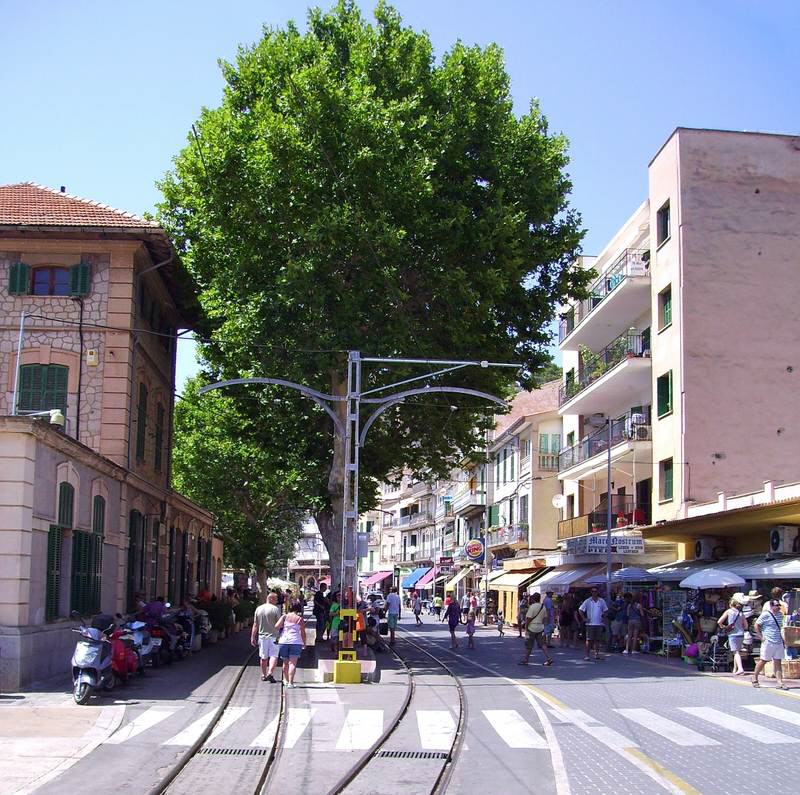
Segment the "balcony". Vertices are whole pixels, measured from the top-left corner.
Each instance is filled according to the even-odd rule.
[[[608,451],[608,427],[602,427],[578,443],[561,451],[558,456],[559,480],[579,480],[606,466]],[[652,446],[651,426],[647,423],[647,414],[629,414],[612,422],[611,435],[611,455],[612,461],[618,462],[631,456],[634,451],[650,450]]]
[[[559,392],[559,414],[580,414],[605,413],[608,406],[628,403],[652,392],[651,377],[650,340],[649,332],[643,334],[635,333],[624,333],[598,353],[586,350],[582,353],[579,377],[561,385]]]
[[[473,490],[467,489],[456,494],[452,503],[452,510],[455,515],[464,515],[474,512],[479,509],[482,510],[485,506],[485,492],[480,490]]]
[[[562,540],[595,532],[604,532],[608,530],[607,519],[607,503],[604,499],[593,512],[558,522],[558,539]],[[612,522],[614,527],[622,527],[649,524],[651,519],[650,505],[640,503],[634,507],[634,497],[629,495],[612,495]]]
[[[538,453],[538,469],[548,471],[557,471],[559,468],[559,454],[555,453]]]
[[[435,513],[435,517],[437,521],[453,516],[453,506],[452,499],[446,499],[437,505]]]
[[[521,524],[504,528],[500,528],[490,531],[486,534],[486,544],[488,548],[497,547],[510,547],[515,548],[528,546],[528,529],[527,525]]]
[[[621,333],[650,306],[649,250],[643,249],[625,249],[613,264],[600,276],[591,289],[591,297],[575,305],[568,314],[562,318],[559,329],[559,342],[562,350],[578,350],[580,345],[595,348]]]

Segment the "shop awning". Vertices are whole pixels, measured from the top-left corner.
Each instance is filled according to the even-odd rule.
[[[602,564],[590,564],[571,567],[558,567],[538,578],[533,585],[533,590],[543,593],[549,590],[564,592],[568,590],[571,586],[580,584],[603,568]]]
[[[612,571],[611,579],[612,583],[652,582],[656,582],[657,578],[648,571],[635,567],[626,567]],[[586,585],[598,585],[605,584],[607,580],[606,571],[586,579]]]
[[[362,586],[371,586],[376,584],[392,576],[393,572],[391,571],[380,571],[370,576],[362,582]]]
[[[472,572],[473,568],[470,566],[465,566],[452,578],[445,584],[445,591],[454,591],[457,584],[469,574]]]
[[[417,583],[432,567],[420,567],[414,570],[408,575],[404,577],[401,584],[403,589],[409,589],[414,588]]]
[[[505,572],[499,577],[490,583],[490,588],[502,591],[516,591],[526,585],[537,577],[542,570],[530,572]]]
[[[438,572],[438,568],[432,568],[420,578],[414,587],[418,589],[427,589],[432,587],[433,581],[435,576]]]
[[[800,579],[800,557],[786,558],[776,558],[770,561],[765,560],[764,555],[751,555],[723,559],[716,561],[693,560],[689,561],[678,561],[649,569],[650,575],[657,581],[679,581],[692,574],[703,569],[718,568],[729,571],[747,579],[758,580],[767,580]]]
[[[489,590],[491,590],[495,587],[494,583],[507,572],[503,569],[500,569],[489,572],[488,576]],[[478,581],[478,590],[483,591],[486,584],[486,577],[481,577]]]

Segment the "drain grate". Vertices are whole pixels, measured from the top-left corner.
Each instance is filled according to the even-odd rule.
[[[229,756],[264,756],[268,753],[267,749],[261,748],[203,748],[198,751],[198,755],[209,755],[218,756],[222,755]]]
[[[449,756],[448,752],[436,751],[412,751],[390,750],[381,750],[376,753],[376,757],[385,758],[418,759],[430,759],[447,760]]]

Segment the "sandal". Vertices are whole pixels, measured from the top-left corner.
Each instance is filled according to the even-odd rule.
[[[548,659],[542,664],[545,666],[549,666],[553,664],[553,660],[552,659]]]
[[[785,685],[782,685],[777,688],[783,691],[787,691],[791,689],[789,687]]]
[[[760,683],[756,680],[752,680],[751,685],[756,688],[760,688]]]

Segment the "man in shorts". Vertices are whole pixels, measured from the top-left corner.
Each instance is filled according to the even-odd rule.
[[[274,593],[269,593],[265,604],[260,605],[255,611],[253,626],[251,634],[251,644],[258,647],[263,681],[274,683],[276,682],[273,675],[279,655],[278,651],[275,625],[281,616],[281,611],[278,605],[278,595]]]
[[[592,588],[590,597],[585,600],[579,608],[579,612],[585,623],[586,641],[586,655],[584,660],[590,661],[592,651],[594,651],[594,660],[600,660],[599,649],[600,643],[605,625],[605,620],[608,613],[606,601],[599,597],[599,592],[598,588]]]
[[[553,662],[548,652],[545,640],[545,630],[547,619],[547,610],[542,601],[540,593],[533,593],[531,603],[526,613],[525,619],[526,623],[526,652],[524,658],[518,664],[527,666],[535,644],[539,646],[543,653],[545,658],[543,665],[550,666]]]
[[[386,599],[387,607],[387,621],[390,634],[390,641],[389,645],[393,647],[395,640],[395,632],[398,621],[401,615],[401,601],[397,592],[397,588],[392,586]]]

